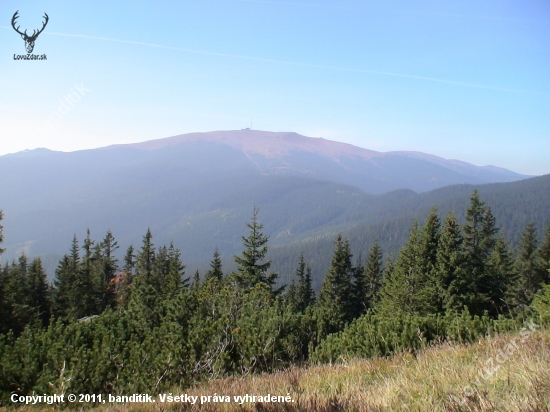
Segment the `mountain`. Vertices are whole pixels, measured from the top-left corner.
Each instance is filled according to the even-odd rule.
[[[369,193],[378,194],[398,189],[406,188],[419,192],[427,191],[452,184],[467,183],[484,183],[516,181],[528,177],[505,169],[492,166],[476,166],[456,160],[449,160],[419,152],[379,152],[361,148],[352,145],[319,138],[306,137],[295,133],[254,131],[245,129],[238,131],[223,131],[204,133],[194,133],[129,145],[117,145],[106,148],[108,150],[128,148],[151,152],[166,149],[177,151],[186,150],[208,143],[217,147],[235,150],[246,157],[261,173],[271,175],[308,177],[356,186]]]
[[[0,156],[0,207],[5,213],[5,243],[8,257],[24,251],[31,255],[59,255],[67,251],[74,232],[82,240],[87,228],[91,229],[93,238],[100,239],[110,228],[124,248],[131,243],[138,247],[147,228],[152,228],[156,245],[172,242],[181,249],[186,262],[197,264],[208,260],[216,246],[226,258],[240,250],[240,241],[255,204],[261,207],[260,215],[273,246],[281,246],[366,224],[371,225],[399,216],[400,207],[418,196],[415,192],[424,192],[452,184],[467,183],[509,182],[527,177],[510,171],[490,166],[481,167],[416,152],[377,152],[319,138],[312,138],[293,133],[279,133],[243,130],[190,134],[139,143],[66,153],[41,149]]]

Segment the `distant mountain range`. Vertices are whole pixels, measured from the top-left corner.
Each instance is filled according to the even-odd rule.
[[[456,160],[448,160],[418,152],[378,152],[320,138],[312,138],[293,133],[281,133],[242,130],[189,134],[146,142],[67,153],[39,149],[0,156],[0,208],[4,211],[5,245],[8,249],[7,258],[25,250],[30,256],[43,255],[58,256],[67,252],[74,232],[82,240],[87,228],[91,229],[93,238],[100,239],[109,228],[124,248],[130,244],[139,247],[143,235],[150,226],[156,245],[172,242],[182,250],[184,259],[190,267],[208,262],[215,247],[228,259],[241,248],[240,241],[255,204],[260,206],[260,215],[275,251],[289,244],[319,240],[338,231],[348,231],[358,227],[367,227],[423,210],[418,204],[419,199],[430,199],[430,193],[418,194],[451,185],[513,182],[529,177],[493,166],[476,166]],[[451,193],[437,200],[456,198],[452,188]]]

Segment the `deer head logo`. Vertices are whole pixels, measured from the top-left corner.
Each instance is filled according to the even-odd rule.
[[[44,13],[44,17],[45,21],[43,23],[43,27],[39,30],[34,30],[32,35],[30,37],[27,33],[27,29],[25,32],[21,32],[19,29],[20,26],[16,27],[15,28],[16,20],[18,17],[18,11],[12,16],[12,26],[17,33],[21,35],[21,36],[25,42],[25,46],[28,53],[32,53],[34,48],[35,42],[40,33],[44,30],[49,20],[48,14]]]

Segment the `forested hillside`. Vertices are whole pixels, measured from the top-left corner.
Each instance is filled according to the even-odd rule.
[[[198,267],[208,261],[211,249],[218,247],[222,256],[229,259],[240,249],[239,227],[249,216],[254,206],[261,206],[266,230],[273,245],[290,243],[328,231],[332,239],[338,231],[363,221],[370,224],[395,216],[384,211],[392,198],[399,203],[400,194],[379,197],[373,196],[399,189],[421,192],[451,184],[470,183],[510,182],[528,177],[497,167],[481,167],[420,153],[404,152],[378,152],[320,138],[312,138],[292,133],[277,133],[246,130],[190,134],[140,143],[66,153],[41,149],[0,156],[0,191],[9,195],[3,197],[1,206],[5,214],[6,253],[10,258],[24,251],[30,256],[42,256],[57,260],[63,255],[73,234],[82,239],[89,228],[95,237],[110,229],[123,244],[138,244],[145,228],[150,228],[161,243],[175,242],[188,264]]]
[[[322,277],[329,265],[333,239],[339,232],[349,238],[355,256],[366,255],[371,244],[376,240],[383,247],[387,257],[390,253],[395,256],[401,247],[406,243],[408,231],[414,221],[423,222],[427,217],[432,207],[436,206],[443,217],[448,211],[454,211],[460,223],[464,223],[464,218],[472,190],[476,189],[491,207],[492,212],[499,223],[500,232],[515,247],[521,239],[523,230],[529,222],[533,222],[540,236],[550,220],[550,175],[543,176],[505,184],[489,184],[477,186],[467,185],[455,185],[420,194],[402,190],[370,198],[358,207],[337,217],[320,230],[307,233],[298,241],[280,245],[276,239],[270,257],[273,261],[274,268],[284,276],[292,271],[293,264],[302,252],[310,258],[309,263],[313,271],[316,287],[320,287]]]
[[[408,240],[392,260],[377,242],[373,242],[359,262],[353,257],[351,240],[339,235],[334,240],[329,267],[324,275],[319,293],[315,293],[308,254],[301,255],[295,262],[294,276],[288,285],[280,285],[268,259],[269,241],[263,230],[257,208],[247,224],[241,252],[234,256],[235,270],[227,271],[215,249],[208,272],[188,273],[176,246],[155,244],[154,234],[147,230],[139,248],[128,247],[120,262],[114,253],[121,247],[110,231],[100,240],[74,238],[70,250],[59,260],[53,285],[49,286],[40,259],[29,259],[23,255],[0,270],[0,394],[4,405],[12,393],[58,393],[69,389],[75,393],[123,394],[144,392],[157,393],[220,377],[271,371],[306,362],[333,362],[348,356],[368,357],[388,355],[397,351],[414,350],[439,341],[471,342],[492,333],[519,330],[523,320],[536,314],[539,323],[547,323],[550,305],[550,224],[541,235],[533,223],[526,224],[516,248],[512,248],[490,206],[474,190],[462,219],[450,210],[441,217],[433,207],[427,218],[408,227]],[[0,243],[4,236],[0,225]]]

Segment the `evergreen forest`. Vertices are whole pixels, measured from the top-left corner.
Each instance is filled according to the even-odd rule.
[[[74,237],[68,252],[58,262],[53,283],[49,283],[42,262],[23,255],[0,266],[0,406],[10,405],[9,395],[78,393],[103,394],[161,393],[175,387],[187,388],[201,381],[282,370],[293,365],[333,362],[348,358],[386,356],[399,351],[412,350],[447,341],[472,342],[489,334],[519,330],[524,320],[536,317],[538,324],[550,321],[550,221],[544,233],[538,233],[536,223],[527,223],[518,242],[505,237],[489,205],[474,190],[464,217],[432,208],[425,220],[412,222],[406,243],[395,255],[386,253],[377,240],[355,257],[349,240],[339,235],[334,239],[330,262],[319,290],[314,287],[311,268],[304,253],[298,257],[289,283],[283,286],[267,257],[269,238],[264,234],[258,207],[254,209],[242,240],[242,252],[234,256],[234,271],[225,272],[218,249],[214,250],[208,271],[189,273],[175,245],[156,245],[152,231],[147,230],[139,247],[129,246],[119,262],[117,250],[122,247],[109,230],[102,239],[92,239],[90,231],[82,241]],[[3,240],[0,211],[0,247]]]

